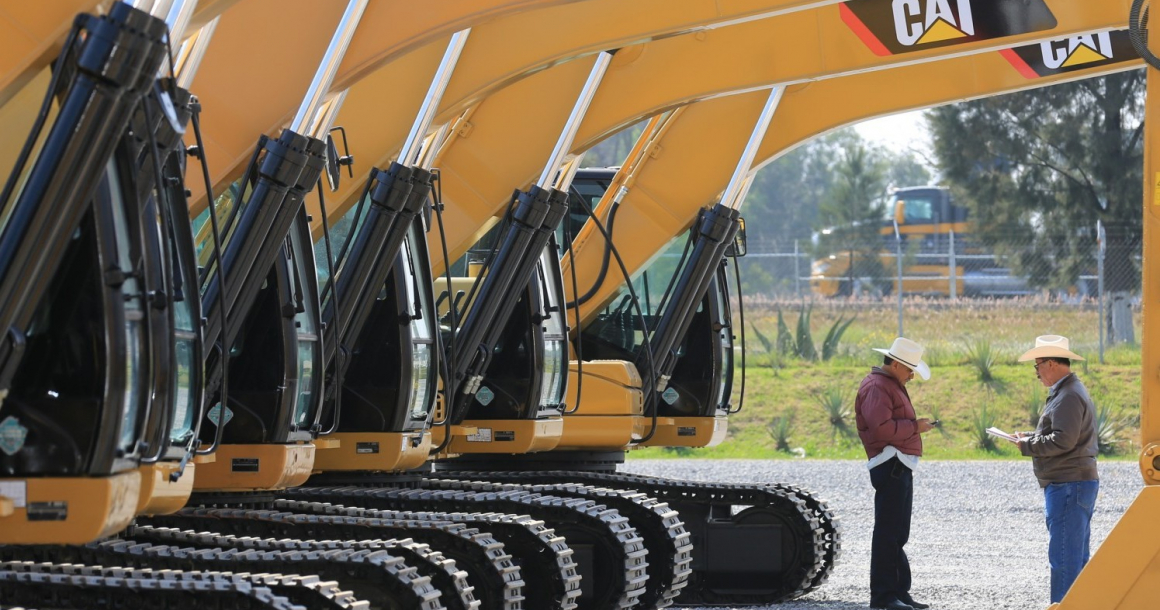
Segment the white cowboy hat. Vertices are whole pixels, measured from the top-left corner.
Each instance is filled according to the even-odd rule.
[[[908,339],[900,337],[895,339],[890,349],[873,348],[874,350],[887,356],[916,372],[924,380],[930,380],[930,370],[927,364],[922,359],[924,349],[920,344]]]
[[[1069,341],[1066,337],[1055,335],[1044,335],[1036,338],[1035,343],[1035,347],[1029,350],[1019,357],[1018,361],[1022,362],[1034,360],[1038,358],[1049,358],[1056,357],[1082,361],[1085,359],[1069,350]]]

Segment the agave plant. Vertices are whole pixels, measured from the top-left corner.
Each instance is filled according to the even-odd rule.
[[[972,413],[972,431],[976,448],[991,452],[997,452],[997,447],[995,443],[994,437],[987,433],[987,429],[993,427],[996,421],[996,417],[988,408],[988,401],[984,403]]]
[[[824,410],[831,426],[831,438],[838,434],[848,438],[853,436],[853,431],[849,424],[849,420],[853,414],[851,393],[840,386],[834,385],[814,394],[815,400]]]
[[[970,364],[975,367],[980,381],[986,383],[990,382],[994,380],[993,369],[997,359],[997,352],[986,339],[980,339],[969,345],[968,346],[968,356]]]
[[[790,412],[773,418],[766,429],[775,443],[776,450],[789,453],[791,449],[789,444],[793,426],[794,413]]]
[[[1042,385],[1037,382],[1029,386],[1027,392],[1025,393],[1024,406],[1027,416],[1027,420],[1033,428],[1037,426],[1041,417],[1043,409],[1045,405]]]
[[[1132,424],[1130,418],[1120,416],[1113,413],[1111,405],[1106,403],[1097,410],[1096,420],[1098,452],[1102,455],[1112,455],[1118,451],[1121,440],[1120,434]]]
[[[843,320],[843,316],[839,316],[838,320],[832,325],[823,341],[822,352],[822,361],[828,361],[837,354],[840,341],[842,336],[847,329],[855,320],[857,316],[853,316],[847,320]]]

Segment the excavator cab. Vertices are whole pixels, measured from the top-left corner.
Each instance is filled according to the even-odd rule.
[[[338,250],[333,282],[326,257],[318,257],[319,280],[325,287],[322,304],[328,333],[326,344],[328,356],[326,409],[333,432],[324,438],[338,442],[317,450],[314,481],[330,481],[335,473],[352,471],[397,472],[417,468],[427,460],[431,447],[430,421],[437,388],[440,355],[429,257],[427,251],[425,209],[430,209],[424,194],[392,220],[382,218],[385,207],[376,188],[386,182],[385,172],[374,171],[364,197],[366,205],[352,208],[330,232],[335,236],[346,236],[331,245]],[[326,243],[318,243],[316,251],[327,252]],[[365,279],[386,273],[384,280]]]
[[[2,350],[0,480],[0,542],[17,543],[84,543],[120,531],[139,512],[169,509],[162,497],[180,497],[190,482],[177,465],[187,456],[194,410],[189,409],[198,375],[191,359],[170,364],[200,349],[194,307],[180,290],[181,262],[174,258],[171,202],[157,186],[164,181],[158,156],[177,142],[183,127],[175,112],[164,113],[181,94],[168,82],[154,81],[165,53],[166,23],[121,3],[103,17],[80,17],[54,68],[52,81],[28,139],[4,188],[0,260],[6,340]],[[185,378],[171,393],[170,376]]]
[[[558,250],[553,234],[538,254],[526,254],[533,271],[527,285],[510,291],[501,302],[462,305],[464,299],[460,293],[470,296],[490,270],[489,255],[504,247],[500,242],[508,223],[501,223],[488,232],[464,258],[452,267],[464,270],[468,274],[451,280],[452,286],[457,286],[455,298],[444,288],[438,300],[444,320],[464,319],[466,324],[474,323],[471,306],[507,309],[507,315],[499,314],[491,350],[479,385],[474,394],[451,395],[450,423],[465,433],[452,436],[445,451],[451,454],[521,454],[554,448],[560,439],[568,356],[566,312]],[[456,330],[443,326],[444,343],[454,350],[458,340]],[[455,357],[464,359],[485,357],[459,348]],[[467,455],[459,459],[465,463],[477,459]],[[436,279],[436,287],[441,288],[444,283]]]

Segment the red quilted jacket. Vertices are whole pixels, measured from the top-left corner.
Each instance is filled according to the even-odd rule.
[[[904,454],[922,456],[922,438],[917,432],[917,421],[916,414],[905,388],[895,377],[875,366],[862,382],[858,390],[855,404],[856,422],[859,435],[869,458],[877,456],[890,444]]]

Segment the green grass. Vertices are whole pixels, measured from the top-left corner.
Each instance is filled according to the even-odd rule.
[[[1035,401],[1041,404],[1047,392],[1036,378],[1031,364],[1015,362],[1040,334],[1061,334],[1070,337],[1072,349],[1089,358],[1073,367],[1090,392],[1098,408],[1105,408],[1105,430],[1111,430],[1115,455],[1100,458],[1135,460],[1139,451],[1139,418],[1141,363],[1140,346],[1120,345],[1105,350],[1106,365],[1098,363],[1098,319],[1094,306],[1056,305],[1026,299],[952,305],[943,300],[908,299],[905,304],[905,334],[926,346],[925,359],[932,368],[932,379],[925,382],[917,378],[907,386],[919,416],[942,420],[942,429],[924,435],[924,454],[928,459],[1021,459],[1013,445],[1000,440],[993,451],[977,448],[976,420],[984,404],[995,425],[1006,430],[1032,430],[1029,413]],[[889,346],[897,331],[896,311],[892,302],[815,301],[809,321],[813,336],[824,336],[840,317],[858,313],[827,362],[806,361],[795,357],[778,358],[766,353],[761,341],[749,341],[750,356],[744,410],[730,417],[728,438],[716,447],[680,450],[651,448],[634,451],[632,457],[672,457],[796,459],[794,452],[777,451],[769,426],[776,418],[793,416],[792,429],[786,433],[789,448],[804,449],[806,459],[866,459],[859,440],[835,434],[831,409],[820,406],[820,399],[831,392],[846,391],[853,410],[852,395],[870,367],[881,363],[881,357],[870,348]],[[797,313],[799,305],[767,303],[756,307],[747,302],[746,320],[763,333],[771,346],[778,335],[777,308]],[[985,359],[990,382],[980,382],[981,371],[970,355],[972,349],[989,352]],[[796,314],[784,323],[792,327]],[[852,412],[847,421],[854,427]]]
[[[743,411],[730,417],[728,437],[716,447],[678,451],[660,448],[649,448],[631,452],[634,458],[696,457],[705,458],[794,459],[794,454],[778,450],[769,425],[777,418],[793,417],[792,427],[788,432],[788,447],[804,449],[806,459],[866,459],[858,437],[847,438],[835,433],[829,413],[818,405],[818,395],[842,383],[853,392],[873,363],[870,357],[862,367],[841,367],[818,364],[796,364],[782,369],[750,368]],[[993,370],[996,383],[987,386],[977,381],[977,371],[965,365],[934,367],[930,381],[913,380],[907,386],[919,417],[938,417],[942,422],[941,429],[924,435],[924,456],[929,459],[1022,459],[1012,444],[998,441],[994,452],[978,448],[976,418],[984,404],[994,425],[1008,431],[1032,429],[1027,420],[1026,396],[1029,383],[1036,382],[1031,365],[997,365]],[[1086,375],[1076,370],[1099,404],[1123,405],[1138,404],[1140,392],[1140,368],[1093,364]],[[1139,450],[1137,422],[1118,431],[1117,454],[1100,459],[1135,459]],[[1119,406],[1113,411],[1128,420],[1133,407]]]

